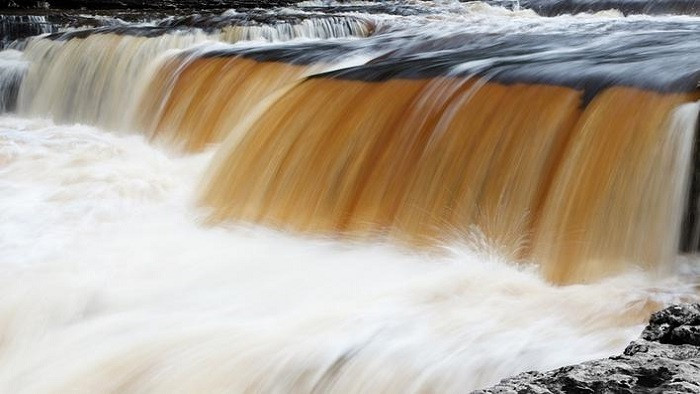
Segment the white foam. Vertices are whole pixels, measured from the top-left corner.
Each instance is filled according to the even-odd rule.
[[[460,392],[483,386],[520,371],[551,368],[619,352],[638,333],[649,309],[687,297],[691,290],[677,279],[653,280],[635,272],[597,284],[557,288],[541,281],[534,272],[472,247],[456,246],[439,256],[413,254],[384,245],[351,244],[335,240],[302,238],[258,228],[211,228],[201,224],[201,214],[194,203],[195,191],[211,153],[185,157],[167,155],[135,135],[114,135],[84,126],[57,126],[48,121],[0,117],[0,392],[237,392],[242,390],[310,392],[313,388],[339,392],[396,391]]]

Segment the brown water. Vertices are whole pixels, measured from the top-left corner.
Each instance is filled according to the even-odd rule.
[[[71,31],[34,38],[0,54],[0,110],[15,110],[0,117],[0,392],[27,393],[91,392],[465,392],[526,370],[543,370],[619,353],[638,333],[651,312],[670,303],[697,300],[698,179],[695,144],[699,111],[700,25],[696,16],[624,16],[619,12],[541,17],[530,10],[471,3],[411,2],[375,5],[306,3],[275,11],[253,10]]]

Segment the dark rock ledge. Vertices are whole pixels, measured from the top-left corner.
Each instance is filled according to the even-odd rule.
[[[526,372],[504,380],[493,387],[475,392],[481,394],[491,393],[495,394],[594,393],[636,394],[641,393],[700,393],[700,304],[682,304],[669,307],[652,315],[649,324],[644,330],[639,339],[632,342],[621,355],[565,367],[546,372]]]

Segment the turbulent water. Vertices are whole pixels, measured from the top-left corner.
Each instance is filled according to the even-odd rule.
[[[42,392],[147,391],[174,392],[337,389],[343,391],[461,391],[486,385],[515,372],[559,366],[619,352],[639,332],[640,324],[653,309],[692,294],[692,288],[675,279],[653,280],[638,272],[588,286],[557,287],[545,282],[531,269],[514,265],[478,246],[455,246],[439,257],[413,254],[384,245],[350,244],[324,239],[302,238],[259,228],[208,228],[201,225],[192,198],[210,156],[209,152],[193,156],[168,155],[139,136],[118,136],[84,126],[57,126],[46,120],[0,119],[1,197],[0,316],[2,339],[0,350],[0,392]]]
[[[513,10],[481,4],[411,2],[370,13],[355,12],[371,3],[326,9],[334,18],[312,22],[297,15],[315,14],[325,4],[312,2],[277,12],[301,18],[247,27],[233,10],[193,28],[172,30],[178,19],[155,22],[131,30],[104,28],[30,39],[17,50],[0,51],[0,112],[17,110],[0,116],[0,392],[460,392],[480,388],[521,371],[548,369],[619,353],[639,332],[650,313],[672,302],[696,300],[697,258],[678,252],[679,239],[698,237],[684,217],[693,213],[694,142],[700,97],[692,85],[700,67],[698,18],[687,16],[622,16],[618,11],[544,18],[529,10]],[[353,209],[338,210],[339,200]]]

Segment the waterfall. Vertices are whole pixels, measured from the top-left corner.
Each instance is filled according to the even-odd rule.
[[[22,56],[21,52],[13,50],[0,51],[0,113],[11,111],[15,109],[17,102],[17,98],[20,86],[28,67],[28,63],[22,60]]]
[[[621,9],[571,15],[602,7],[583,0],[352,2],[313,1],[261,8],[176,0],[166,2],[201,10],[137,9],[62,11],[43,9],[41,18],[16,17],[21,21],[63,21],[67,23],[34,31],[0,54],[0,393],[91,392],[435,392],[458,393],[487,386],[515,373],[549,369],[621,353],[653,312],[671,303],[699,300],[700,218],[700,55],[700,22],[689,1],[654,2],[648,15],[639,2],[613,0]],[[679,15],[652,15],[654,10],[678,11]]]

